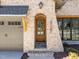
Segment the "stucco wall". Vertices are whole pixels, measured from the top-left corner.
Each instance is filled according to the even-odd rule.
[[[28,31],[24,32],[24,52],[28,51],[29,50],[42,50],[44,49],[36,49],[34,48],[35,44],[34,46],[35,42],[34,43],[35,39],[35,25],[34,27],[35,23],[34,24],[35,20],[35,16],[40,13],[44,14],[45,16],[46,14],[46,29],[47,35],[46,33],[47,39],[46,38],[47,42],[47,48],[45,49],[44,50],[51,50],[55,52],[62,51],[63,51],[63,48],[61,40],[59,34],[58,26],[57,23],[55,11],[55,2],[52,0],[32,0],[32,1],[31,3],[30,0],[29,0],[30,3],[29,4],[29,10],[27,14],[27,18],[28,24],[27,23],[28,27],[27,25],[27,30]],[[42,2],[43,2],[43,8],[41,9],[39,9],[39,3]],[[52,30],[50,33],[50,22],[52,22]]]
[[[68,0],[62,8],[58,10],[57,15],[58,16],[65,15],[69,16],[67,15],[79,15],[79,0]]]
[[[2,4],[1,2],[1,5],[29,5],[29,10],[27,14],[27,18],[28,22],[27,26],[27,30],[28,31],[24,32],[23,45],[24,52],[28,51],[29,50],[35,50],[34,45],[35,41],[34,43],[35,38],[34,34],[35,32],[35,28],[34,23],[35,21],[34,22],[36,14],[40,13],[44,13],[42,14],[46,15],[46,24],[47,28],[46,26],[47,38],[47,49],[45,50],[51,50],[55,52],[62,51],[63,51],[63,48],[61,39],[60,39],[58,27],[56,19],[55,8],[55,2],[52,0],[19,0],[21,1],[17,0],[1,0]],[[42,2],[43,2],[43,8],[41,9],[39,9],[39,3]],[[52,22],[52,32],[50,32],[50,22]]]

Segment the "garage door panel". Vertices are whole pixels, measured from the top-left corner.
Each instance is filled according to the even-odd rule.
[[[23,35],[22,28],[14,27],[15,28],[8,27],[10,28],[5,27],[7,28],[0,28],[0,51],[1,49],[6,50],[21,50],[23,46],[22,47],[23,41]]]

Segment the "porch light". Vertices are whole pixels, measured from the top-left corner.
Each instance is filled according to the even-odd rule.
[[[41,1],[39,4],[39,5],[40,10],[43,6],[43,3]]]

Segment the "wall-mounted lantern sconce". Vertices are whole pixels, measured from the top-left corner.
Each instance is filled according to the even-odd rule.
[[[41,1],[39,4],[39,5],[40,10],[43,6],[43,3]]]

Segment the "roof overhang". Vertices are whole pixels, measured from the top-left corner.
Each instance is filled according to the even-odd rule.
[[[68,0],[54,0],[56,5],[56,9],[60,9],[67,1]]]
[[[0,6],[0,15],[23,15],[27,14],[28,8],[28,6]]]

